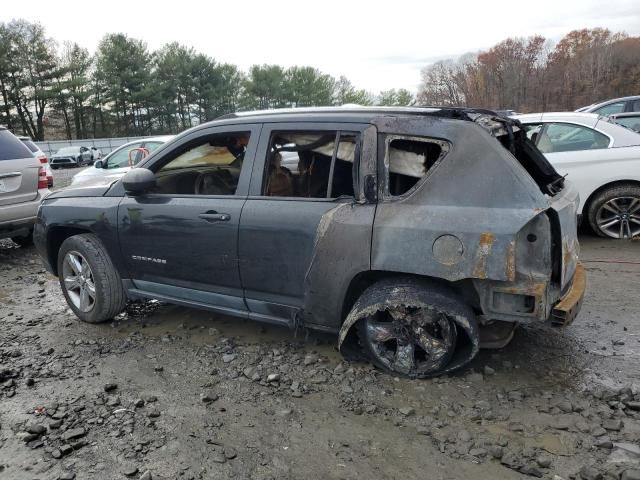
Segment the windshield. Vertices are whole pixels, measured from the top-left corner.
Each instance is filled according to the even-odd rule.
[[[56,152],[56,155],[63,155],[74,154],[79,152],[79,147],[63,147]]]

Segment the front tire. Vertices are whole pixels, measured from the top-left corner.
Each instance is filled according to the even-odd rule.
[[[599,236],[616,239],[628,239],[640,236],[640,187],[633,184],[623,184],[608,188],[597,194],[590,203],[587,214],[590,227]]]
[[[473,358],[478,350],[478,334],[474,312],[445,287],[427,282],[399,278],[381,281],[366,289],[356,303],[350,315],[361,317],[356,326],[360,343],[364,352],[375,366],[391,374],[415,378],[426,378],[446,373],[465,364]],[[459,340],[466,344],[458,355]]]
[[[89,323],[101,323],[109,320],[124,310],[126,303],[126,297],[120,277],[102,244],[94,234],[82,234],[67,238],[61,245],[58,256],[58,274],[61,287],[66,300],[69,306],[78,318]]]

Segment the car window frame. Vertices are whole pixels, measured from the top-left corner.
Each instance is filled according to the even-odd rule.
[[[213,126],[195,131],[180,137],[169,144],[164,144],[165,147],[159,155],[150,155],[137,164],[135,168],[147,168],[155,174],[165,165],[203,141],[207,137],[228,133],[249,132],[250,138],[243,158],[240,176],[234,195],[209,195],[162,193],[149,192],[144,195],[150,198],[217,198],[221,199],[240,198],[246,198],[248,194],[250,181],[256,152],[261,134],[262,125],[258,123],[243,123],[225,126]],[[160,148],[154,152],[159,152]]]
[[[612,136],[600,129],[586,125],[581,123],[564,120],[565,121],[557,120],[544,120],[528,123],[525,125],[537,124],[542,123],[543,127],[535,142],[536,147],[538,146],[541,136],[546,133],[550,124],[564,124],[576,127],[579,127],[594,131],[603,135],[608,138],[609,142],[607,146],[603,148],[593,149],[570,150],[558,152],[553,152],[543,153],[544,155],[553,154],[587,151],[598,150],[604,150],[612,148],[614,140]]]
[[[290,121],[286,122],[275,122],[263,124],[263,129],[258,150],[255,158],[248,198],[253,199],[284,201],[323,202],[336,203],[346,201],[359,202],[362,196],[360,185],[361,164],[363,155],[363,149],[366,141],[366,129],[372,125],[361,123],[337,122],[295,122]],[[273,133],[278,131],[305,132],[320,132],[324,131],[341,132],[347,134],[356,134],[358,138],[355,151],[357,157],[354,161],[352,169],[352,178],[354,190],[354,197],[348,197],[343,196],[330,198],[326,197],[271,196],[262,194],[268,159],[267,155]]]

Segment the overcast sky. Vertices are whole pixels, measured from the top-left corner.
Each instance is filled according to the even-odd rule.
[[[327,0],[310,1],[280,0],[172,1],[120,0],[98,1],[31,0],[26,3],[4,0],[0,12],[0,21],[22,18],[43,23],[49,36],[61,43],[66,40],[77,42],[93,52],[104,33],[121,32],[146,41],[151,50],[171,41],[177,41],[209,55],[218,61],[233,63],[245,70],[252,64],[275,63],[285,66],[310,65],[334,76],[345,75],[357,86],[376,93],[384,89],[405,87],[415,92],[420,80],[420,68],[433,61],[487,48],[510,36],[527,36],[539,34],[556,41],[572,29],[603,27],[633,35],[640,35],[640,0],[539,0],[532,2],[495,2],[467,0],[405,0],[371,1]]]

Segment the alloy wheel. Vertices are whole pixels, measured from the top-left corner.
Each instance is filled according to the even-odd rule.
[[[640,198],[629,196],[612,198],[601,205],[596,214],[596,224],[602,233],[609,237],[618,239],[631,238],[640,235]]]
[[[64,285],[70,300],[77,309],[83,312],[89,312],[94,308],[96,299],[96,291],[93,273],[89,264],[85,258],[78,251],[69,251],[65,256],[63,263],[63,275]]]
[[[365,334],[372,353],[380,364],[392,371],[411,376],[423,376],[438,372],[448,363],[455,349],[456,343],[456,330],[455,323],[444,314],[426,309],[407,307],[399,307],[381,311],[365,319]]]

